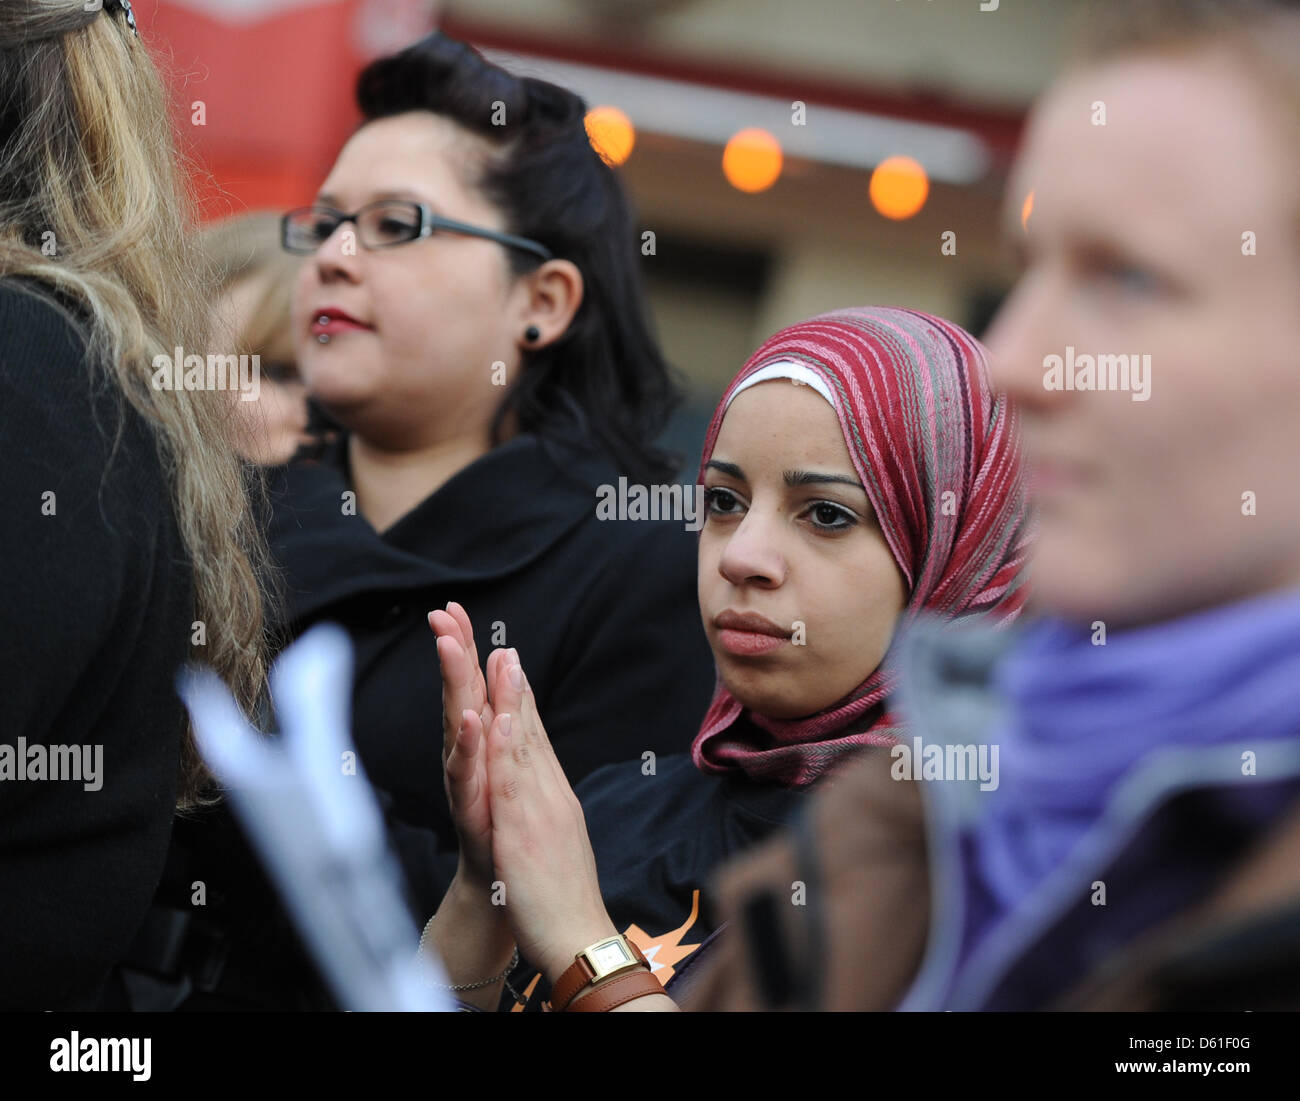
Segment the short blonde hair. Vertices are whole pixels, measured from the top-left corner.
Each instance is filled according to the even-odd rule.
[[[1247,71],[1280,107],[1279,116],[1289,125],[1294,147],[1300,150],[1300,4],[1295,0],[1133,0],[1121,3],[1109,0],[1089,5],[1079,13],[1066,63],[1076,66],[1097,64],[1137,54],[1161,53],[1174,54],[1205,50],[1221,50],[1239,56]]]
[[[220,288],[227,289],[246,280],[257,280],[260,290],[253,309],[238,335],[240,353],[268,356],[288,341],[293,287],[302,259],[286,252],[280,247],[280,214],[258,210],[206,225],[198,235],[199,246],[213,267]]]

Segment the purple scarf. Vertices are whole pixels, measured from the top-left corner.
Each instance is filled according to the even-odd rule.
[[[1092,645],[1090,630],[1049,619],[1029,627],[1000,664],[995,683],[1008,705],[1009,720],[992,740],[1000,745],[1000,784],[969,838],[978,875],[1003,914],[1022,900],[1064,860],[1103,813],[1119,781],[1152,752],[1166,748],[1201,748],[1245,742],[1254,747],[1300,738],[1300,592],[1272,594],[1163,623],[1111,634],[1104,645]]]

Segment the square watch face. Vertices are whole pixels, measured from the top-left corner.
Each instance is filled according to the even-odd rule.
[[[633,958],[625,948],[621,941],[612,941],[597,946],[588,953],[589,958],[599,973],[606,973],[611,970],[632,962]]]

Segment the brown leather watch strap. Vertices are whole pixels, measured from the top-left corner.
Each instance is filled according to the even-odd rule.
[[[551,1003],[553,1011],[559,1012],[565,1010],[573,999],[593,980],[594,972],[584,954],[579,954],[572,965],[557,979],[552,989]],[[649,965],[642,952],[632,939],[625,936],[624,941],[637,961],[648,969]]]
[[[581,989],[589,984],[592,978],[593,972],[585,956],[579,955],[574,962],[557,980],[552,989],[551,1003],[553,1011],[563,1011]]]
[[[569,1012],[606,1012],[634,999],[652,994],[664,994],[664,989],[659,980],[648,971],[639,968],[610,979],[588,993],[582,994],[567,1007]]]

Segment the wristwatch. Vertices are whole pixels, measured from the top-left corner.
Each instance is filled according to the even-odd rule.
[[[584,988],[619,973],[643,966],[649,971],[650,964],[634,942],[621,934],[597,942],[577,954],[574,962],[557,980],[553,987],[551,1002],[553,1011],[562,1012]]]

